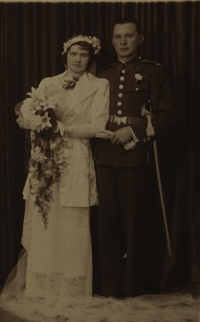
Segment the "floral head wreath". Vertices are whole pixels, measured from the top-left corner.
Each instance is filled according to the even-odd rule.
[[[101,48],[101,43],[99,39],[95,37],[79,35],[73,38],[68,41],[63,43],[63,47],[64,51],[63,50],[62,54],[66,53],[68,48],[74,43],[81,41],[81,42],[83,41],[88,43],[92,45],[94,51],[94,55],[98,54]]]

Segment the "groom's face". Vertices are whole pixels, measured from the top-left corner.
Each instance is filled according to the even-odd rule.
[[[123,24],[115,24],[114,28],[113,29],[113,34],[112,43],[114,47],[119,59],[125,62],[129,60],[134,57],[137,53],[138,47],[141,43],[143,40],[143,38],[136,29],[136,25],[133,23],[125,23]]]

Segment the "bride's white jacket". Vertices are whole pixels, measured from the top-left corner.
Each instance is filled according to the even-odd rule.
[[[63,120],[65,128],[65,138],[66,144],[63,149],[66,160],[68,165],[58,184],[59,191],[60,205],[70,207],[88,207],[98,203],[97,199],[96,182],[94,167],[89,139],[95,136],[95,134],[105,129],[106,124],[109,116],[109,82],[105,79],[100,79],[85,71],[84,73],[76,84],[75,88],[69,95],[67,99],[60,100],[61,103],[62,113],[64,113]],[[43,86],[47,87],[51,84],[61,87],[62,80],[67,71],[56,76],[43,79],[39,86]],[[26,200],[30,193],[29,181],[30,175],[29,173],[23,193]]]

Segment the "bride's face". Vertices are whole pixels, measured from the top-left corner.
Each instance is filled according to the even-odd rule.
[[[87,50],[80,49],[80,46],[78,45],[72,45],[67,54],[67,62],[68,70],[77,74],[82,74],[85,70],[87,67],[89,60],[89,51]]]

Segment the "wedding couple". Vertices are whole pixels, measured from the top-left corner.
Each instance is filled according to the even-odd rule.
[[[148,161],[151,139],[146,134],[147,120],[141,116],[141,107],[151,100],[154,109],[152,122],[157,139],[170,131],[175,121],[175,115],[171,90],[166,71],[161,65],[151,61],[144,61],[138,55],[138,47],[144,41],[139,23],[136,19],[121,19],[114,24],[112,42],[118,57],[117,62],[103,69],[96,77],[89,72],[93,67],[94,56],[101,50],[98,38],[78,35],[70,38],[64,45],[62,56],[66,69],[63,74],[43,79],[38,88],[47,89],[52,85],[57,87],[54,99],[58,101],[57,112],[64,131],[62,145],[58,154],[67,165],[64,169],[58,181],[51,186],[52,198],[47,201],[49,212],[44,226],[42,210],[35,203],[36,195],[33,191],[33,175],[30,170],[23,193],[26,200],[22,239],[23,251],[19,260],[17,273],[14,279],[10,277],[4,288],[2,297],[6,303],[6,295],[13,293],[15,298],[31,301],[42,298],[48,303],[63,302],[69,297],[92,297],[92,259],[90,229],[90,206],[98,205],[98,231],[102,296],[113,297],[134,296],[148,291],[146,271],[149,269],[144,264],[145,249],[148,245],[148,224],[151,220],[150,206],[151,198],[152,165]],[[96,138],[96,144],[92,155],[89,138]],[[59,123],[54,123],[54,132],[60,131]]]

